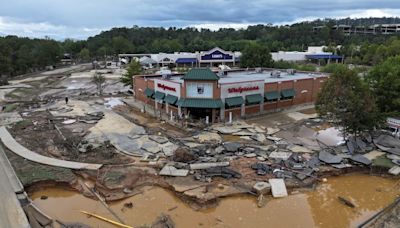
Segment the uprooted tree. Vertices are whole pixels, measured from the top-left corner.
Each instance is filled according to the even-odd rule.
[[[101,74],[97,72],[96,71],[92,77],[92,79],[91,81],[96,85],[97,91],[100,96],[103,94],[103,88],[104,90],[106,83],[105,85],[106,80],[104,76],[104,75]]]
[[[123,84],[127,86],[130,85],[132,86],[132,77],[135,75],[141,74],[142,70],[141,66],[138,60],[134,59],[132,59],[132,60],[129,64],[127,68],[127,70],[125,74],[124,73],[120,79],[120,80]]]
[[[381,123],[381,119],[373,96],[367,84],[358,76],[356,72],[348,69],[340,68],[334,72],[324,84],[317,98],[316,105],[316,109],[319,114],[340,127],[344,135],[354,134],[356,136],[363,132],[369,131]]]

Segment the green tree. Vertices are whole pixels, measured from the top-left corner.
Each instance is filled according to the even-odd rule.
[[[83,61],[87,61],[90,60],[90,53],[88,49],[87,48],[83,48],[80,52],[79,54],[79,58]]]
[[[265,46],[260,45],[255,43],[251,43],[253,44],[250,44],[243,50],[242,55],[240,61],[242,67],[252,67],[250,68],[259,67],[271,67],[273,66],[273,62],[269,49]]]
[[[130,85],[132,86],[133,81],[132,78],[134,75],[138,75],[142,73],[142,69],[140,63],[136,59],[132,59],[127,68],[127,69],[126,73],[121,76],[120,80],[123,84],[127,86]]]
[[[366,77],[375,95],[377,100],[377,104],[381,112],[387,115],[396,115],[400,114],[400,56],[395,56],[397,57],[392,57],[377,65],[372,69]]]
[[[105,85],[106,80],[104,76],[104,75],[101,74],[97,72],[96,71],[92,77],[91,81],[96,85],[97,91],[100,96],[102,96],[103,92],[104,87],[105,89],[106,83]]]
[[[345,136],[351,134],[357,135],[362,132],[367,131],[372,129],[380,123],[379,113],[378,113],[374,98],[367,84],[359,78],[356,72],[346,69],[340,69],[333,73],[324,84],[317,98],[316,105],[316,109],[319,114],[331,121],[341,128]]]
[[[112,45],[114,52],[114,54],[129,53],[135,52],[134,51],[134,45],[125,38],[121,36],[117,36],[117,37],[112,38]]]
[[[328,64],[321,68],[321,71],[324,72],[329,73],[333,73],[338,72],[338,73],[348,70],[347,65],[342,64],[338,63],[330,63],[332,64]]]

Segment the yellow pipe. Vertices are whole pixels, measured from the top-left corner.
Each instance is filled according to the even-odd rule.
[[[80,211],[80,212],[90,216],[92,216],[99,219],[114,225],[119,227],[126,228],[133,228],[132,226],[128,226],[124,224],[122,224],[118,222],[116,222],[112,220],[108,219],[98,215],[94,214],[84,211]]]

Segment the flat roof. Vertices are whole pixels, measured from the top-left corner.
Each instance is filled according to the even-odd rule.
[[[264,83],[271,83],[283,81],[298,80],[316,78],[329,76],[325,73],[311,72],[297,72],[293,74],[289,74],[289,73],[283,70],[279,71],[280,73],[280,77],[272,77],[272,72],[279,70],[264,70],[263,72],[249,71],[232,71],[227,73],[229,74],[222,76],[219,80],[219,84],[225,84],[236,83],[256,81],[264,81]],[[183,83],[183,78],[182,80],[183,74],[178,76],[171,76],[170,81],[179,83]]]

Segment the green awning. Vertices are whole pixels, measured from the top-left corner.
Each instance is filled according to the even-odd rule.
[[[181,107],[182,107],[182,106],[184,103],[185,99],[182,98],[180,99],[176,102],[176,106]]]
[[[164,96],[165,98],[165,93],[164,93],[157,91],[156,90],[154,97],[156,100],[163,100]]]
[[[251,104],[255,104],[260,103],[263,99],[263,97],[259,94],[255,94],[251,95],[247,95],[246,98],[246,103]]]
[[[226,105],[230,107],[242,105],[244,101],[243,97],[239,96],[235,97],[227,98],[225,100]]]
[[[284,89],[286,90],[282,90],[281,93],[281,94],[283,98],[287,98],[294,97],[295,95],[295,90],[293,89]]]
[[[184,80],[192,80],[211,81],[219,80],[219,77],[212,71],[208,68],[193,68],[187,72],[182,78]]]
[[[147,97],[152,97],[154,93],[154,90],[149,88],[146,88],[144,92]]]
[[[270,92],[265,92],[265,94],[264,95],[267,100],[275,100],[279,99],[280,96],[278,91],[272,91]]]
[[[169,104],[173,104],[172,105],[176,103],[178,99],[178,97],[168,94],[165,98],[164,101]]]
[[[219,99],[204,99],[186,98],[181,98],[177,103],[177,105],[186,108],[221,108],[222,104],[223,104],[221,100]]]

